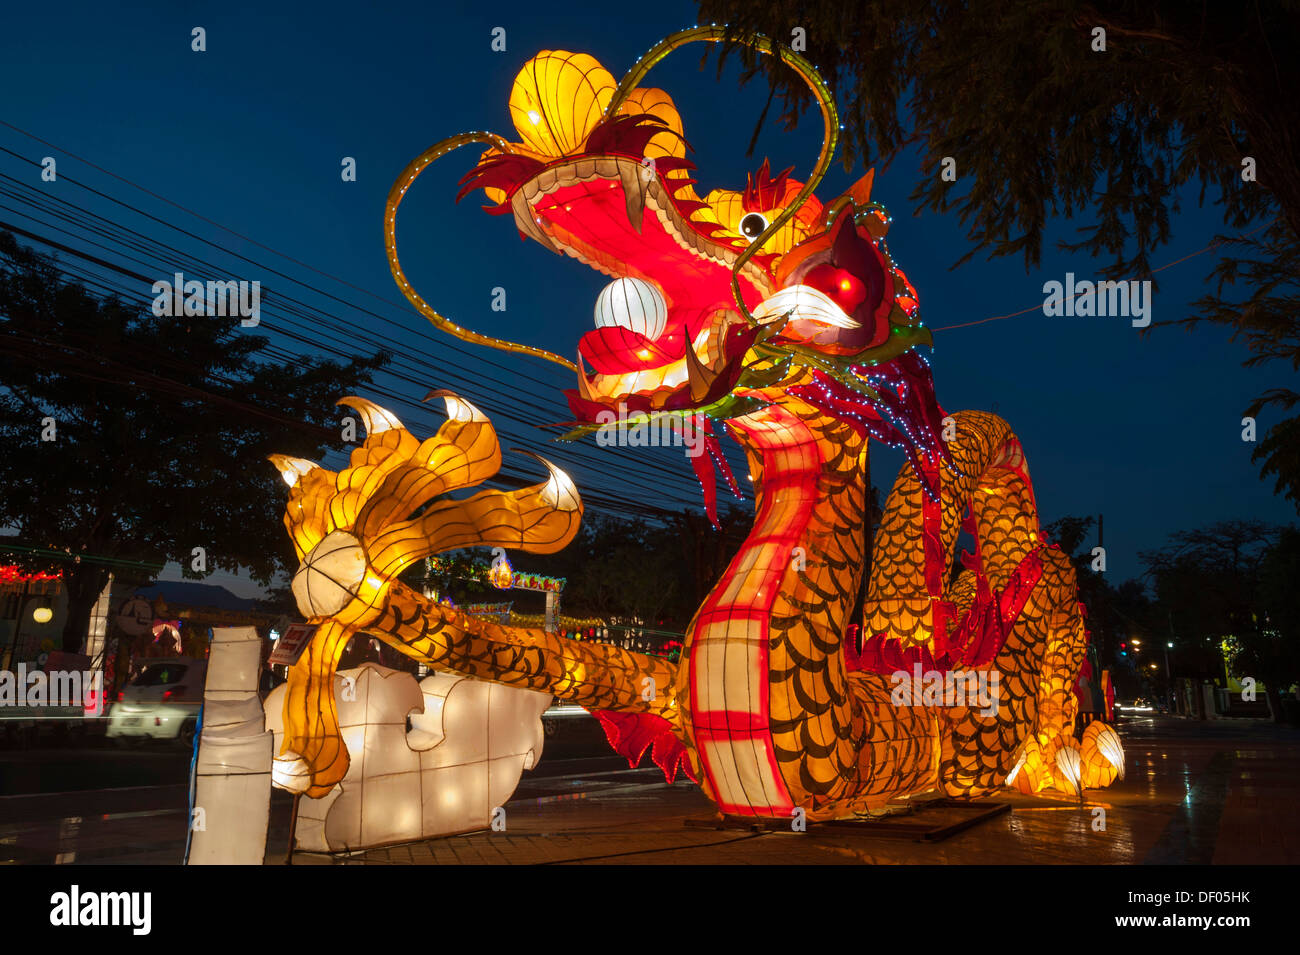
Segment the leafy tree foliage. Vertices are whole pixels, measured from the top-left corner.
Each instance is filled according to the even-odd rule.
[[[265,457],[276,452],[316,459],[340,440],[333,402],[365,382],[387,360],[383,354],[339,363],[271,358],[268,339],[240,326],[240,317],[155,317],[149,309],[92,294],[82,285],[65,279],[56,261],[18,244],[12,235],[0,232],[0,438],[6,450],[0,457],[0,523],[33,547],[65,552],[50,561],[63,569],[70,604],[63,649],[78,651],[95,601],[115,564],[179,562],[186,576],[198,577],[193,548],[203,548],[203,570],[245,571],[264,584],[295,562],[282,522],[284,485]]]
[[[1289,527],[1281,530],[1275,542],[1265,556],[1259,579],[1260,601],[1264,611],[1263,624],[1244,641],[1242,664],[1254,671],[1269,674],[1269,682],[1281,687],[1300,681],[1300,586],[1300,529]]]
[[[647,626],[682,633],[747,533],[749,517],[738,512],[724,512],[720,520],[722,532],[713,529],[702,512],[686,511],[665,523],[588,515],[578,539],[562,552],[539,564],[553,569],[544,571],[569,578],[563,599],[566,614],[644,621]]]
[[[1010,4],[997,0],[881,0],[848,4],[835,0],[698,0],[701,20],[729,24],[733,41],[758,33],[788,44],[802,27],[807,56],[834,89],[842,113],[846,164],[887,164],[909,148],[919,149],[925,173],[911,196],[919,209],[958,213],[971,243],[961,262],[978,253],[1023,256],[1027,266],[1038,263],[1049,217],[1084,218],[1080,239],[1062,247],[1112,261],[1103,273],[1109,278],[1143,278],[1152,274],[1151,254],[1170,240],[1169,219],[1189,192],[1218,203],[1233,238],[1219,237],[1226,253],[1213,270],[1217,290],[1198,301],[1192,314],[1172,324],[1214,323],[1228,327],[1251,354],[1248,365],[1282,361],[1300,369],[1300,143],[1300,2],[1288,0],[1242,5],[1160,0],[1039,0]],[[1300,417],[1272,423],[1254,458],[1300,508]],[[722,55],[739,54],[750,76],[765,71],[785,119],[792,123],[811,103],[799,77],[773,59],[731,44]],[[1300,402],[1295,390],[1267,389],[1245,414],[1270,406],[1284,412]],[[940,175],[948,157],[955,161],[955,182]]]
[[[1222,645],[1226,641],[1236,649],[1228,663],[1234,674],[1252,676],[1265,684],[1276,714],[1280,714],[1278,692],[1300,678],[1300,634],[1292,611],[1294,579],[1285,577],[1298,558],[1296,531],[1283,531],[1259,521],[1226,521],[1196,530],[1175,533],[1161,550],[1141,554],[1154,583],[1159,614],[1167,616],[1181,656],[1186,648],[1194,659],[1214,660],[1214,670],[1204,675],[1222,678]]]
[[[663,523],[588,513],[577,538],[561,552],[552,555],[508,554],[515,571],[529,571],[567,579],[561,605],[563,615],[625,622],[640,621],[643,626],[681,634],[743,541],[749,529],[750,517],[739,511],[724,512],[720,518],[721,530],[715,530],[702,512],[687,510]],[[479,548],[438,556],[435,573],[410,582],[414,587],[429,584],[456,602],[514,602],[516,610],[540,612],[521,591],[503,592],[492,587],[487,578],[492,558],[488,550]]]
[[[1140,555],[1154,579],[1157,598],[1173,610],[1177,631],[1200,638],[1210,639],[1243,634],[1255,628],[1258,608],[1257,583],[1269,548],[1277,530],[1259,521],[1227,521],[1196,530],[1175,532],[1163,548]]]

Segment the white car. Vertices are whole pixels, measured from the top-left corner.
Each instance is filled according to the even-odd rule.
[[[111,706],[106,737],[124,742],[154,739],[175,740],[186,747],[192,744],[197,727],[198,714],[202,703],[206,668],[206,660],[179,657],[148,659],[141,671],[119,694],[118,701]]]

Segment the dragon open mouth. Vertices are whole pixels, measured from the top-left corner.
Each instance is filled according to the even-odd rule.
[[[570,256],[614,279],[597,304],[597,326],[578,342],[578,389],[567,393],[574,413],[580,420],[593,421],[600,410],[621,405],[632,411],[677,411],[708,404],[734,387],[756,330],[736,309],[732,284],[733,268],[744,246],[709,238],[690,217],[706,205],[693,198],[692,179],[667,174],[687,165],[616,154],[582,156],[553,163],[512,188],[508,203],[518,229],[544,246]],[[746,305],[753,310],[773,293],[773,277],[759,261],[744,264],[737,281]],[[467,189],[498,180],[494,173],[511,171],[510,164],[489,162],[466,177]],[[652,130],[662,128],[654,116],[641,122]]]
[[[731,390],[755,331],[735,308],[730,278],[739,251],[700,234],[688,220],[690,209],[680,210],[672,194],[689,188],[682,180],[668,181],[651,165],[625,156],[605,156],[554,166],[521,187],[529,217],[522,226],[533,236],[614,279],[602,299],[609,314],[604,324],[585,334],[579,342],[578,390],[569,393],[571,408],[580,419],[591,421],[602,408],[623,404],[631,411],[676,410],[705,405]],[[746,263],[739,282],[747,306],[755,309],[771,292],[771,279],[758,264]]]

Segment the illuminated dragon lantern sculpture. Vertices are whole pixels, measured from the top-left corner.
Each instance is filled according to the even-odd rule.
[[[625,406],[622,420],[701,429],[710,453],[694,458],[712,514],[715,463],[735,489],[715,437],[723,429],[746,450],[756,503],[754,528],[688,627],[680,662],[472,617],[419,594],[395,579],[404,568],[432,553],[476,544],[553,553],[576,535],[583,507],[571,481],[554,467],[537,486],[450,499],[447,492],[479,485],[500,467],[500,450],[490,421],[465,399],[443,392],[449,418],[435,436],[420,442],[387,412],[359,398],[343,399],[364,418],[368,437],[338,474],[294,458],[273,459],[291,485],[286,522],[303,563],[293,582],[301,609],[321,628],[288,679],[282,764],[311,781],[308,795],[323,796],[347,769],[331,688],[338,657],[353,634],[364,631],[438,670],[544,691],[597,712],[614,746],[635,761],[649,748],[670,779],[683,768],[727,814],[824,819],[874,812],[892,798],[927,792],[974,798],[1009,784],[1027,793],[1106,786],[1122,772],[1123,754],[1113,728],[1096,721],[1075,741],[1076,680],[1085,663],[1087,639],[1071,563],[1042,537],[1022,445],[1002,419],[982,411],[945,414],[935,398],[915,291],[886,251],[887,214],[870,199],[871,175],[825,205],[811,195],[829,163],[840,130],[831,96],[808,63],[787,49],[778,52],[817,95],[827,132],[816,168],[804,184],[764,167],[740,190],[696,194],[679,115],[665,92],[638,86],[650,66],[684,42],[721,39],[721,29],[706,27],[673,36],[649,52],[619,85],[591,56],[546,50],[526,63],[508,104],[520,142],[474,132],[439,142],[406,167],[391,191],[384,220],[390,265],[402,291],[436,326],[465,340],[551,360],[577,372],[569,403],[580,425],[570,436],[589,434]],[[538,348],[501,341],[455,325],[421,299],[398,262],[396,211],[411,183],[432,161],[467,143],[489,147],[462,181],[462,197],[476,188],[527,237],[611,276],[592,331],[580,338],[577,363]],[[859,641],[846,637],[865,568],[866,455],[872,438],[908,453],[876,531]],[[965,699],[900,686],[900,674],[943,673],[947,691],[980,680],[993,700]],[[964,527],[977,544],[954,575],[952,553]]]

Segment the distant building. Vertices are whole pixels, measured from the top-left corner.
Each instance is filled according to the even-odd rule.
[[[201,656],[200,649],[206,649],[210,627],[255,626],[265,638],[280,618],[280,614],[266,610],[261,601],[237,596],[224,586],[193,581],[160,581],[147,586],[137,588],[129,595],[123,595],[122,600],[143,598],[153,606],[155,639],[167,640],[167,632],[158,632],[163,624],[176,625],[186,653]]]
[[[0,565],[0,670],[13,669],[18,663],[34,663],[42,653],[60,648],[66,615],[67,598],[60,574],[28,573],[13,565]]]

